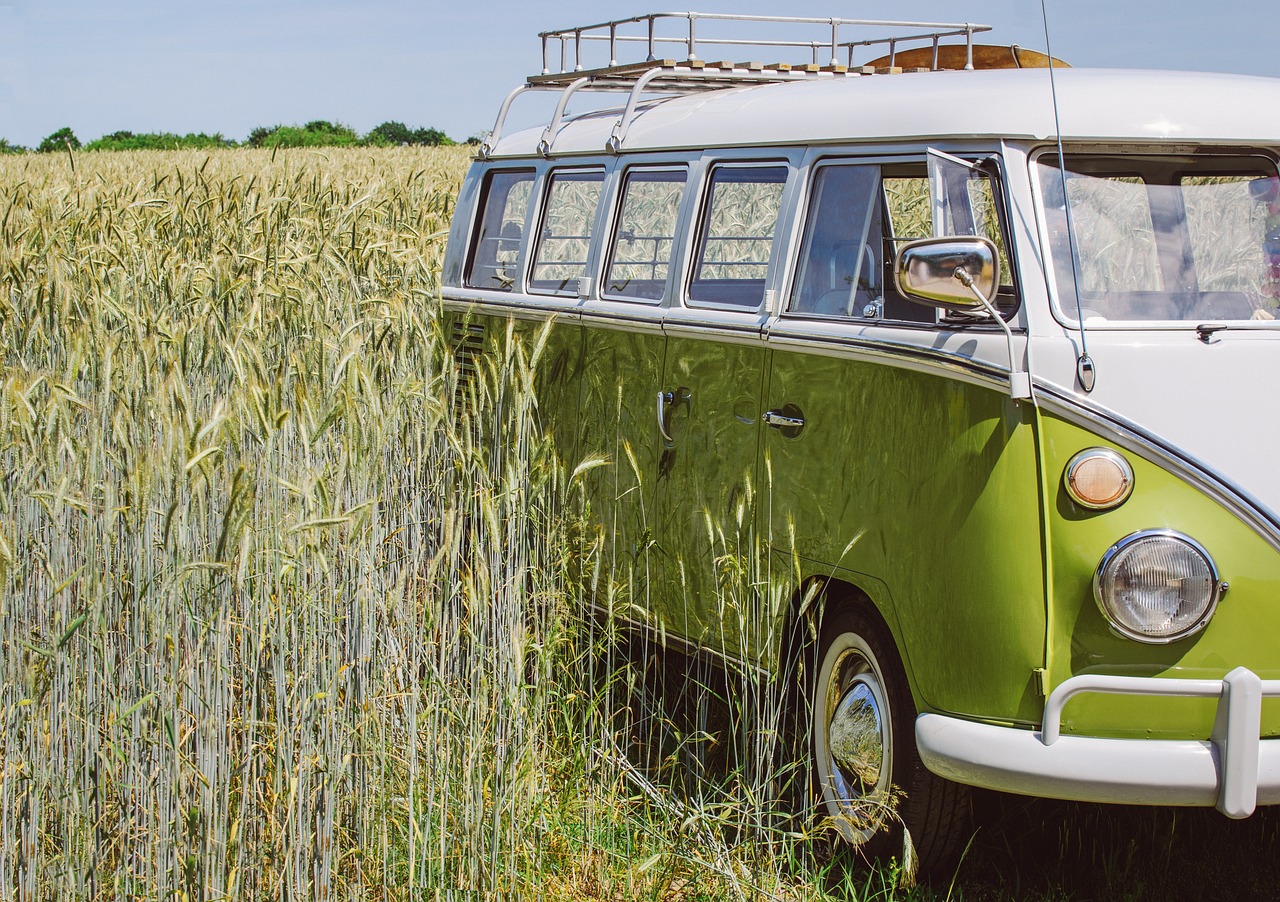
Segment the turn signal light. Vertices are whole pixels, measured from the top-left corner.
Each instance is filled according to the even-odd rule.
[[[1070,497],[1079,505],[1094,510],[1103,510],[1118,507],[1128,498],[1132,491],[1134,483],[1133,470],[1125,458],[1115,451],[1104,448],[1090,448],[1077,453],[1068,464],[1064,476],[1065,489]]]

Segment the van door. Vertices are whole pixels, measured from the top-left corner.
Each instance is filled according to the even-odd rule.
[[[785,162],[719,163],[709,170],[683,294],[686,303],[670,307],[664,320],[667,337],[665,373],[656,399],[655,427],[663,442],[658,466],[656,598],[670,630],[731,658],[748,658],[749,633],[760,620],[743,566],[750,566],[750,542],[754,528],[759,430],[759,405],[767,356],[762,334],[764,300],[789,170]]]
[[[671,289],[673,257],[687,180],[687,168],[682,165],[629,166],[618,173],[618,190],[606,194],[619,200],[610,215],[612,226],[603,253],[602,278],[595,298],[582,304],[585,340],[580,427],[579,459],[592,465],[583,474],[585,497],[590,499],[589,521],[599,533],[601,584],[594,596],[620,618],[654,627],[656,618],[648,599],[655,523],[654,508],[658,467],[663,446],[655,426],[655,393],[662,380],[665,348],[661,303]]]
[[[1006,339],[990,322],[943,323],[932,308],[916,305],[896,291],[892,274],[895,245],[904,240],[932,236],[932,208],[925,161],[885,161],[835,161],[814,167],[800,251],[783,315],[768,328],[773,353],[765,407],[772,424],[763,429],[761,468],[768,476],[763,524],[779,572],[844,580],[868,596],[890,625],[915,686],[928,706],[996,719],[1034,721],[1040,712],[1035,671],[1042,666],[1045,628],[1039,480],[1033,407],[1014,401],[994,371],[1009,359]],[[993,215],[992,193],[978,185],[963,194],[986,199],[966,214],[971,225]],[[1010,283],[999,298],[1001,306],[1017,305]],[[965,217],[949,210],[948,227]]]

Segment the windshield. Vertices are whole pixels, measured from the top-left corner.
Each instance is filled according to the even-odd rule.
[[[1076,286],[1084,322],[1147,321],[1275,320],[1280,313],[1280,182],[1274,162],[1261,156],[1194,155],[1172,156],[1066,154],[1064,180],[1056,154],[1043,154],[1037,162],[1056,303],[1067,318],[1076,319]],[[1067,202],[1075,241],[1067,237]]]

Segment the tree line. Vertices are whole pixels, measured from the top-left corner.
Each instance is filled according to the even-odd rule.
[[[190,133],[183,135],[165,132],[136,134],[130,131],[115,131],[83,145],[70,127],[63,127],[43,139],[33,150],[42,153],[75,150],[95,151],[104,150],[201,149],[244,147],[396,146],[452,146],[458,143],[436,128],[411,128],[399,121],[384,122],[363,135],[343,123],[315,120],[301,126],[281,124],[254,128],[242,143],[220,134]],[[0,153],[24,153],[30,150],[0,137]],[[478,143],[479,139],[473,136],[462,143]]]

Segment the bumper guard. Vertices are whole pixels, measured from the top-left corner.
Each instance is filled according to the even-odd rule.
[[[1212,806],[1231,818],[1247,818],[1258,804],[1280,804],[1280,739],[1260,740],[1262,697],[1280,697],[1280,680],[1264,681],[1245,667],[1237,667],[1220,680],[1185,680],[1086,674],[1070,678],[1054,689],[1046,701],[1041,732],[973,722],[938,714],[921,714],[916,720],[916,739],[923,764],[937,775],[961,783],[1020,794],[1085,801],[1157,805]],[[1219,698],[1214,726],[1209,740],[1159,740],[1061,736],[1061,712],[1071,697],[1083,692],[1134,695]]]

